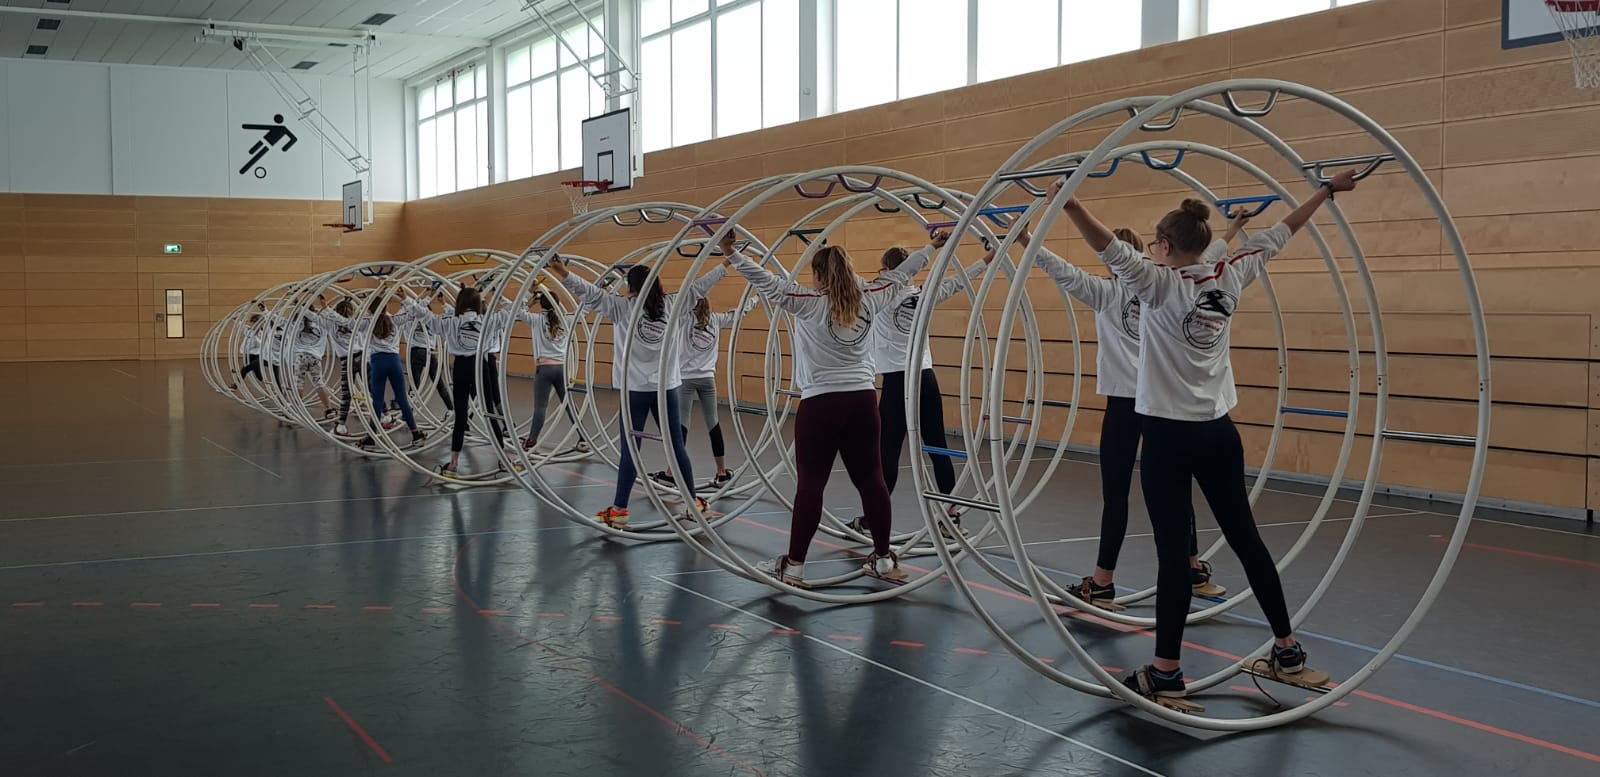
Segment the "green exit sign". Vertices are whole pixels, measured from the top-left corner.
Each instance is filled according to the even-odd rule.
[[[179,244],[164,244],[164,253],[169,254],[182,254],[182,246]]]

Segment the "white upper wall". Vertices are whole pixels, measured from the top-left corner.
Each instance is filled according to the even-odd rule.
[[[358,177],[340,156],[329,150],[259,74],[254,72],[0,59],[0,190],[10,192],[316,199],[339,199],[342,184]],[[371,150],[375,201],[399,201],[405,199],[402,82],[376,79],[370,82]],[[354,82],[351,78],[310,76],[298,80],[340,132],[360,144],[355,128]],[[265,131],[243,129],[244,124],[272,125],[280,114],[296,141],[282,140],[253,165],[245,166]]]

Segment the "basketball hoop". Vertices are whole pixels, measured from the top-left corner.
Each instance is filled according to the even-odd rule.
[[[1555,21],[1564,39],[1568,42],[1574,61],[1574,72],[1577,88],[1584,89],[1600,87],[1600,0],[1545,0],[1545,4]]]
[[[602,194],[608,192],[611,181],[607,180],[572,180],[559,182],[566,194],[575,216],[589,212],[586,198],[592,188],[594,194]]]

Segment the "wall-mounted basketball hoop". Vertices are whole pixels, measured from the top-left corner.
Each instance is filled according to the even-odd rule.
[[[1600,87],[1600,0],[1545,0],[1546,7],[1555,21],[1562,37],[1568,43],[1573,59],[1575,80],[1577,88],[1584,89]]]
[[[571,180],[559,182],[562,189],[566,194],[575,216],[588,213],[588,205],[585,197],[591,194],[603,194],[608,192],[612,181],[608,180]]]

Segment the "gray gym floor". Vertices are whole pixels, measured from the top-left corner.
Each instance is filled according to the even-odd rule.
[[[393,463],[337,454],[310,432],[288,428],[211,392],[191,362],[0,365],[7,396],[0,422],[10,443],[0,455],[0,645],[0,765],[14,775],[345,775],[362,772],[428,775],[1110,775],[1555,775],[1600,773],[1600,677],[1587,650],[1600,634],[1600,541],[1576,523],[1485,514],[1474,526],[1454,576],[1414,639],[1346,704],[1291,727],[1231,736],[1173,727],[1114,703],[1082,696],[1031,673],[998,643],[945,581],[876,606],[831,607],[794,599],[722,572],[678,545],[611,542],[555,516],[519,488],[441,490]],[[1435,567],[1455,514],[1447,505],[1379,505],[1346,567],[1303,631],[1314,664],[1341,679],[1365,662],[1410,610]],[[1097,472],[1092,462],[1071,462],[1023,521],[1035,560],[1070,581],[1093,564],[1099,505]],[[1249,602],[1234,615],[1189,629],[1186,665],[1193,676],[1257,648],[1266,633]],[[1036,654],[1071,664],[1030,603],[991,584],[983,601]],[[1317,501],[1287,488],[1263,494],[1256,517],[1275,552],[1293,542]],[[758,558],[782,552],[788,514],[768,503],[732,522],[726,536]],[[1069,621],[1101,663],[1124,670],[1148,661],[1151,638]],[[1344,533],[1332,522],[1284,576],[1292,606],[1320,577]],[[1274,705],[1244,677],[1202,697],[1218,717],[1269,712]],[[1119,582],[1144,585],[1154,565],[1138,498]],[[606,469],[573,466],[563,493],[589,511],[609,501]],[[841,472],[829,489],[829,504],[853,515],[854,495]],[[1236,591],[1245,585],[1226,550],[1217,557],[1218,581]],[[908,477],[897,492],[897,526],[914,523]],[[840,569],[846,554],[817,545],[816,570]],[[1306,693],[1266,685],[1282,703],[1302,703]],[[1201,506],[1202,540],[1217,536]],[[701,429],[690,440],[706,464]]]

